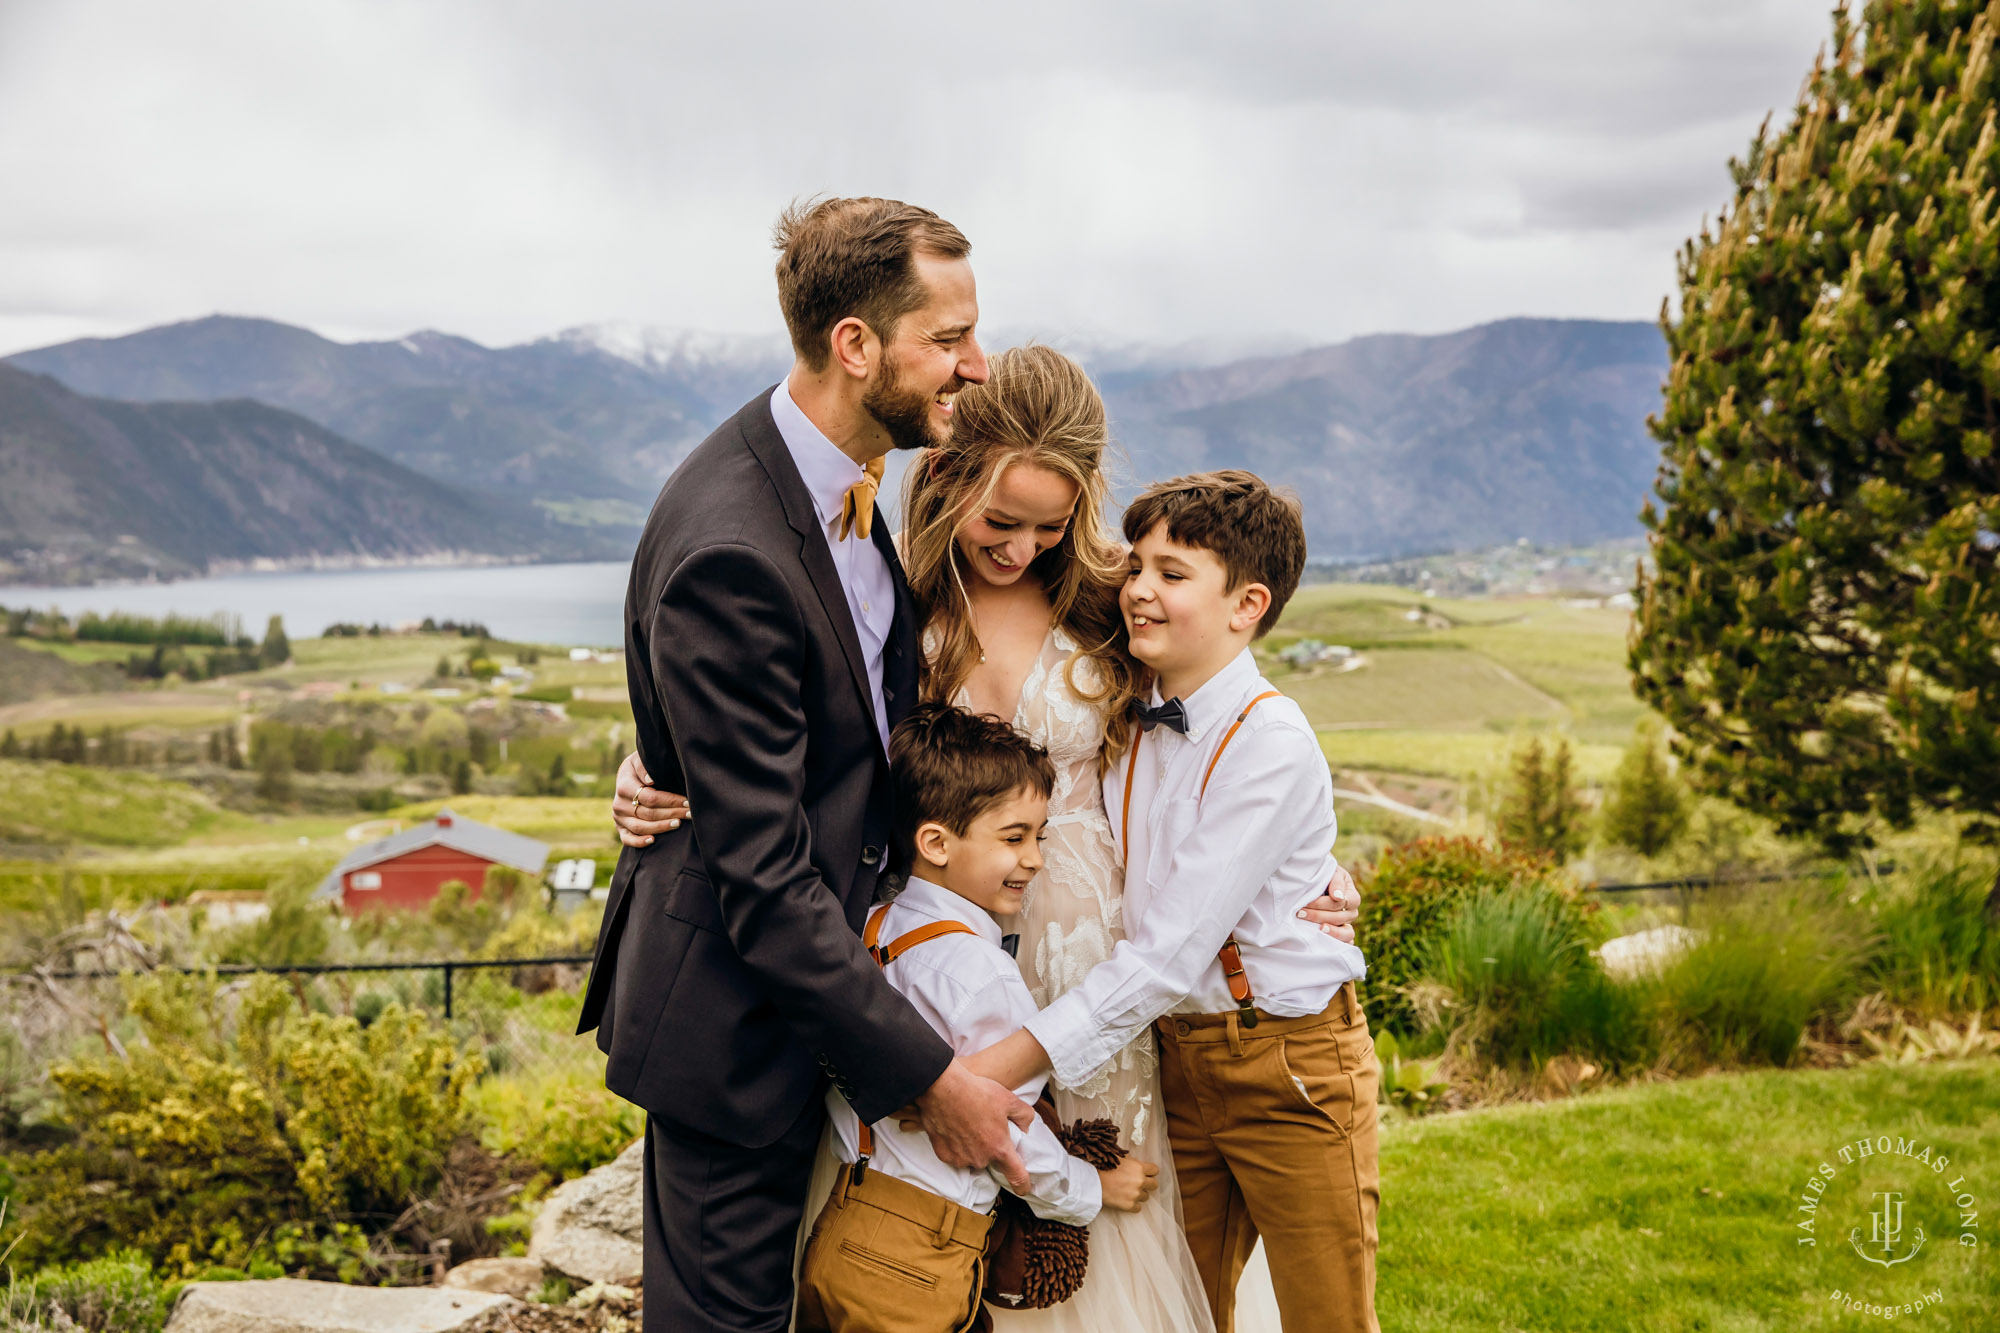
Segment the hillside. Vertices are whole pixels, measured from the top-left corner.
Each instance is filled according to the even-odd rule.
[[[84,397],[50,379],[0,364],[0,554],[14,557],[18,575],[57,578],[186,574],[261,561],[388,561],[455,556],[520,557],[569,549],[534,515],[471,500],[292,413],[252,401],[139,404]]]
[[[1246,467],[1296,487],[1305,501],[1312,551],[1319,558],[1364,558],[1489,546],[1525,537],[1538,544],[1580,544],[1637,533],[1637,515],[1657,467],[1658,447],[1645,428],[1667,366],[1663,338],[1652,324],[1522,319],[1499,322],[1443,336],[1378,335],[1299,353],[1105,386],[1118,431],[1141,478],[1216,467]]]
[[[692,347],[624,346],[614,329],[600,339],[586,329],[499,350],[443,333],[421,332],[397,341],[340,344],[312,332],[268,320],[213,316],[112,339],[86,339],[14,356],[14,365],[55,377],[80,392],[125,400],[253,398],[301,414],[406,466],[457,486],[550,501],[557,517],[637,527],[662,480],[685,453],[756,390],[782,376],[785,361]],[[612,502],[578,507],[561,501]]]
[[[1518,319],[1437,336],[1379,335],[1299,352],[1202,365],[1191,349],[1076,348],[1099,376],[1135,480],[1224,465],[1249,467],[1298,488],[1306,502],[1316,557],[1372,558],[1515,541],[1565,545],[1632,535],[1659,455],[1644,426],[1666,367],[1664,342],[1653,324]],[[89,339],[16,355],[13,364],[53,376],[82,392],[124,399],[252,397],[291,410],[456,488],[478,488],[539,504],[551,517],[629,544],[656,489],[695,442],[785,368],[783,342],[672,334],[630,326],[596,326],[498,350],[435,332],[394,341],[343,344],[272,321],[215,316],[112,339]]]

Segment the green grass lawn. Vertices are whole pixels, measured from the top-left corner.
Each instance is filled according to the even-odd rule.
[[[1662,1333],[1816,1330],[1874,1322],[1842,1311],[1828,1296],[1838,1289],[1884,1304],[1940,1288],[1943,1304],[1908,1317],[1925,1329],[2000,1329],[2000,1268],[1990,1250],[2000,1188],[2000,1059],[1914,1067],[1875,1064],[1834,1072],[1761,1072],[1632,1087],[1557,1103],[1496,1109],[1395,1124],[1384,1135],[1379,1298],[1382,1327],[1402,1333],[1507,1330],[1639,1330]],[[1916,1258],[1889,1270],[1862,1262],[1847,1242],[1851,1226],[1868,1239],[1874,1190],[1905,1191],[1905,1246],[1920,1224],[1929,1238]],[[1943,1176],[1894,1155],[1842,1164],[1841,1144],[1883,1133],[1930,1144],[1953,1161]],[[1800,1246],[1796,1204],[1821,1161],[1837,1168],[1816,1218],[1814,1247]],[[1959,1245],[1961,1214],[1943,1187],[1961,1175],[1978,1203],[1980,1248]]]

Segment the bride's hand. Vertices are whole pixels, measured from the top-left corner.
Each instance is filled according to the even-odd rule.
[[[686,796],[656,790],[636,751],[629,754],[619,767],[612,807],[612,818],[620,840],[625,846],[642,847],[652,844],[656,835],[678,829],[682,819],[692,818]]]
[[[1358,919],[1361,895],[1351,876],[1344,867],[1336,865],[1326,893],[1298,913],[1300,918],[1318,926],[1325,933],[1350,944],[1355,942],[1354,923]]]

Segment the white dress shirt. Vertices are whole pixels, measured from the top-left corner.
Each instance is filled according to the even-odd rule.
[[[782,380],[773,392],[770,403],[773,418],[807,488],[828,543],[844,591],[867,668],[871,701],[884,750],[888,747],[887,711],[883,693],[885,647],[892,629],[895,609],[893,575],[877,546],[854,531],[843,541],[837,529],[848,487],[866,478],[862,468],[830,441],[796,404]]]
[[[1076,986],[1027,1023],[1051,1058],[1055,1078],[1068,1087],[1082,1083],[1154,1020],[1166,1012],[1217,1013],[1236,1009],[1216,955],[1233,932],[1257,1008],[1282,1018],[1322,1012],[1343,984],[1366,974],[1362,953],[1295,915],[1324,891],[1335,865],[1330,851],[1337,833],[1330,772],[1314,731],[1297,705],[1285,697],[1267,699],[1250,712],[1214,768],[1203,796],[1203,779],[1225,736],[1249,702],[1270,689],[1248,649],[1183,702],[1189,728],[1185,736],[1164,725],[1145,733],[1103,780],[1107,814],[1119,836],[1126,866],[1123,911],[1126,938]],[[1127,771],[1132,777],[1129,823],[1124,812]]]
[[[957,921],[972,927],[977,935],[949,934],[914,946],[888,964],[884,976],[963,1057],[1018,1031],[1037,1010],[1015,960],[1002,948],[1002,934],[990,914],[946,889],[913,876],[888,908],[878,939],[882,945],[934,921]],[[1101,1209],[1101,1183],[1096,1169],[1069,1154],[1054,1133],[1038,1117],[1027,1132],[1010,1125],[1010,1133],[1031,1178],[1030,1190],[1021,1196],[1038,1217],[1087,1226]],[[904,1132],[892,1116],[875,1123],[871,1167],[981,1213],[990,1212],[1006,1180],[997,1168],[977,1171],[946,1166],[937,1158],[924,1131]],[[838,1091],[828,1092],[836,1153],[844,1163],[858,1159],[859,1119]],[[1013,1090],[1031,1104],[1038,1097],[1047,1076],[1039,1076]]]

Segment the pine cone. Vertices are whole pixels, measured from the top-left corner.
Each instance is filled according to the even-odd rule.
[[[1100,1170],[1114,1170],[1127,1153],[1119,1144],[1117,1123],[1108,1119],[1080,1120],[1058,1133],[1058,1137],[1067,1151]]]
[[[1024,1272],[1024,1305],[1030,1308],[1046,1308],[1067,1300],[1075,1294],[1083,1282],[1088,1262],[1088,1238],[1086,1228],[1037,1219],[1026,1230],[1027,1261]]]

